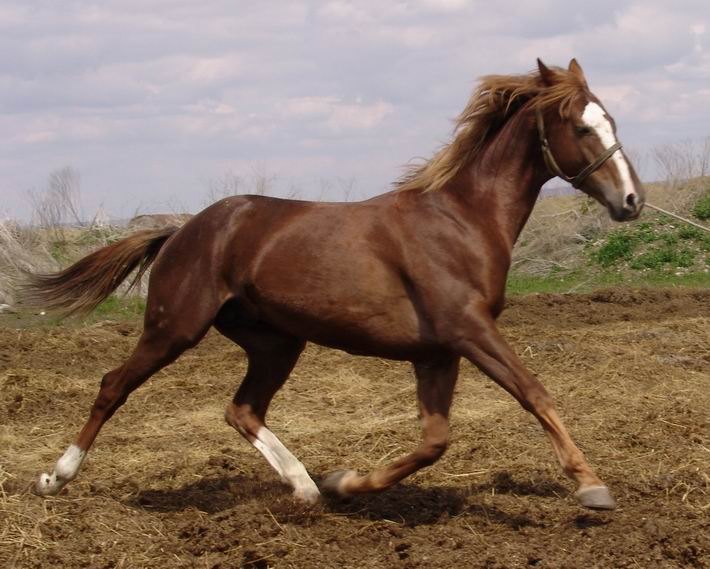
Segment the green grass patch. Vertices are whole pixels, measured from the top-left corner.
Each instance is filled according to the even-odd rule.
[[[507,286],[507,295],[519,295],[535,293],[553,293],[588,292],[602,288],[614,286],[676,288],[684,287],[695,288],[705,288],[710,287],[710,272],[697,272],[679,275],[665,272],[654,272],[638,274],[628,274],[606,271],[601,271],[594,273],[580,271],[564,276],[535,276],[520,274],[511,274],[508,279]]]
[[[707,193],[699,199],[695,204],[692,209],[692,213],[696,217],[701,220],[706,220],[710,219],[710,193]]]
[[[689,225],[684,225],[679,229],[677,234],[679,238],[684,240],[689,239],[693,239],[702,240],[705,236],[704,232],[697,228],[693,226]]]
[[[659,235],[655,232],[655,226],[651,223],[648,222],[638,223],[634,229],[634,236],[642,242],[646,243],[650,243],[655,241],[659,239]]]
[[[710,249],[710,235],[695,227],[684,224],[680,224],[661,216],[654,216],[645,221],[611,231],[600,241],[588,248],[590,268],[600,267],[622,273],[643,272],[643,278],[647,280],[649,272],[673,272],[677,270],[688,273],[702,272],[710,262],[707,254]]]
[[[145,309],[145,299],[134,296],[127,297],[116,295],[112,295],[92,312],[84,316],[63,318],[59,314],[20,310],[16,313],[8,314],[0,314],[0,326],[10,326],[14,328],[47,327],[61,326],[66,327],[80,327],[85,325],[107,320],[112,321],[134,321],[142,319]]]
[[[660,269],[665,265],[670,265],[671,267],[686,268],[690,267],[694,264],[695,256],[693,252],[687,249],[679,249],[668,246],[659,249],[655,249],[639,255],[632,260],[629,265],[633,269],[639,270],[646,269]]]
[[[636,244],[636,239],[631,233],[625,230],[617,230],[609,234],[604,244],[595,252],[593,257],[596,262],[604,267],[608,267],[623,259],[629,259],[631,256]]]
[[[85,318],[93,320],[117,320],[134,319],[139,316],[142,316],[145,310],[146,303],[144,298],[135,296],[128,296],[112,295],[102,303],[89,315]]]

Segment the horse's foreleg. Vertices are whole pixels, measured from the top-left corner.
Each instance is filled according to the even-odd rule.
[[[598,509],[615,509],[615,503],[607,488],[592,470],[581,451],[576,446],[554,408],[552,398],[544,387],[524,366],[500,334],[493,320],[482,312],[471,319],[467,327],[468,331],[459,342],[460,353],[515,397],[524,408],[535,416],[541,424],[549,438],[564,472],[578,484],[577,497],[581,504],[587,507]]]
[[[447,447],[449,431],[449,414],[454,388],[458,374],[459,357],[425,363],[414,364],[417,378],[417,392],[423,432],[423,439],[418,448],[408,455],[383,468],[375,470],[361,477],[354,471],[341,471],[330,474],[324,481],[325,488],[341,495],[347,495],[384,490],[422,468],[433,464],[443,455]]]

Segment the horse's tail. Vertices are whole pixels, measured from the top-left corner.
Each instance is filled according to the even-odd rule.
[[[104,300],[138,267],[138,270],[131,283],[129,289],[136,285],[153,262],[167,239],[177,231],[179,227],[170,227],[157,230],[140,231],[100,249],[86,256],[62,271],[50,274],[27,274],[25,282],[18,288],[21,304],[27,307],[59,312],[64,315],[90,312]]]

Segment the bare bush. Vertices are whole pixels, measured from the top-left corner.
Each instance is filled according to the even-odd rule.
[[[65,241],[65,226],[69,224],[81,225],[82,221],[80,186],[80,176],[77,170],[67,166],[50,173],[47,188],[41,192],[29,191],[29,197],[33,210],[33,222],[37,225],[50,232],[56,241]]]
[[[356,193],[356,179],[353,177],[347,178],[337,177],[333,179],[319,178],[319,192],[317,198],[318,201],[329,201],[334,200],[348,202],[353,201],[357,198]]]
[[[655,186],[649,197],[654,204],[676,212],[687,211],[697,200],[700,194],[708,188],[707,177],[710,173],[710,136],[703,140],[697,141],[688,141],[660,146],[654,149],[653,154],[663,177],[661,182]]]
[[[266,168],[262,165],[252,166],[251,173],[247,178],[230,171],[225,172],[222,176],[208,180],[207,185],[207,193],[203,204],[207,206],[227,197],[243,194],[262,195],[273,195],[276,176],[267,172]]]
[[[243,178],[229,171],[220,177],[208,180],[207,187],[208,185],[207,193],[204,205],[207,206],[220,200],[227,197],[238,195],[245,186]]]
[[[59,203],[65,217],[64,221],[68,223],[73,223],[80,226],[82,222],[80,187],[80,176],[78,171],[69,166],[50,172],[48,187],[48,191]]]
[[[64,227],[62,221],[63,213],[59,202],[52,197],[48,192],[36,192],[31,190],[27,193],[32,206],[32,216],[33,224],[44,229],[52,234],[55,241],[62,241],[65,239],[64,232]]]
[[[264,165],[259,164],[252,167],[252,193],[256,195],[271,195],[273,192],[276,176],[269,173]]]
[[[707,176],[710,171],[710,137],[700,141],[687,141],[671,144],[662,145],[654,149],[653,154],[665,181],[675,185],[681,185],[695,178]]]
[[[209,179],[207,183],[207,192],[202,204],[206,207],[224,198],[237,195],[252,195],[273,196],[277,194],[288,199],[298,199],[303,196],[304,190],[292,181],[288,185],[280,184],[277,190],[277,176],[269,173],[263,165],[254,165],[248,175],[242,175],[229,171],[218,177]],[[342,177],[326,178],[321,177],[314,180],[316,188],[312,195],[316,201],[333,200],[349,202],[359,198],[356,178],[352,177],[346,178]]]

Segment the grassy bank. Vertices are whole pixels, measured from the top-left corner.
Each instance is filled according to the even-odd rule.
[[[621,224],[612,222],[604,209],[580,194],[543,200],[538,203],[514,251],[513,265],[508,281],[508,294],[523,294],[537,292],[584,292],[608,286],[659,287],[710,287],[710,233],[647,208],[639,220]],[[684,185],[652,185],[648,187],[649,201],[703,225],[710,216],[710,179],[703,178]]]

